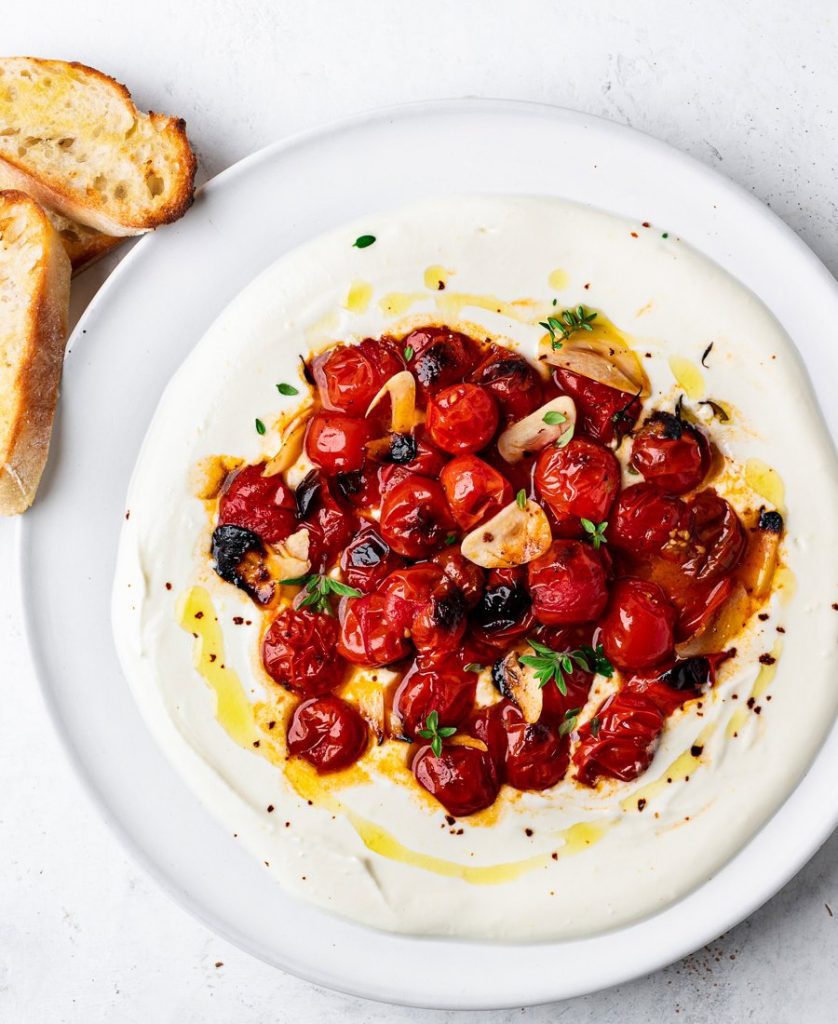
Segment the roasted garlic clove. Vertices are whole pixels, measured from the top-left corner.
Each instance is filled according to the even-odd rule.
[[[523,508],[514,500],[488,521],[464,537],[461,546],[462,554],[471,561],[485,568],[506,568],[531,562],[546,552],[552,542],[552,535],[548,520],[541,506],[529,499]]]
[[[504,460],[510,463],[518,462],[528,453],[540,450],[557,441],[563,434],[574,429],[576,420],[576,409],[573,400],[567,396],[561,396],[551,400],[532,413],[507,428],[500,436],[497,443],[499,453]]]

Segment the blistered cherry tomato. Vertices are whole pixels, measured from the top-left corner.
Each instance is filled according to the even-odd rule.
[[[499,472],[475,455],[462,455],[454,458],[443,468],[440,479],[452,516],[460,528],[467,531],[491,517],[512,501],[512,486]]]
[[[454,585],[461,592],[467,608],[473,608],[480,601],[485,581],[485,574],[482,568],[464,557],[458,546],[448,546],[433,556],[432,561],[439,566]]]
[[[296,504],[293,492],[287,487],[279,475],[262,476],[266,464],[260,463],[244,467],[233,475],[226,484],[220,499],[218,518],[219,525],[230,524],[245,528],[256,534],[266,543],[276,543],[288,537],[296,529]]]
[[[455,455],[474,453],[486,447],[495,435],[499,422],[498,406],[490,392],[477,385],[462,383],[441,390],[428,400],[426,428],[432,441],[442,450]]]
[[[537,492],[552,511],[560,524],[565,524],[580,532],[579,519],[586,518],[597,524],[608,519],[609,512],[620,488],[620,469],[618,461],[610,450],[586,438],[576,437],[563,448],[550,446],[542,451],[538,458],[535,473],[535,484]]]
[[[402,679],[394,695],[393,708],[401,723],[403,734],[414,739],[419,729],[425,729],[428,716],[433,710],[437,712],[439,726],[459,726],[473,709],[476,686],[476,673],[464,671],[455,661],[448,661],[431,670],[425,670],[415,663]]]
[[[522,419],[541,405],[543,401],[543,385],[538,371],[521,355],[493,344],[489,353],[471,375],[470,382],[482,386],[492,394],[499,406],[504,423],[509,424]]]
[[[528,724],[515,704],[506,703],[501,712],[501,720],[506,736],[506,749],[504,763],[504,778],[509,785],[520,790],[544,790],[557,784],[565,775],[569,762],[569,737],[559,735],[558,724],[545,720]]]
[[[683,571],[699,580],[713,580],[730,573],[740,561],[746,547],[746,537],[744,529],[734,509],[726,500],[719,497],[713,489],[708,489],[696,495],[689,503],[693,519],[693,543],[688,557],[682,563]]]
[[[334,478],[335,488],[342,498],[359,511],[366,512],[376,508],[380,505],[381,498],[378,466],[369,462],[360,470],[339,474]]]
[[[305,450],[310,460],[330,475],[361,470],[366,458],[366,443],[372,439],[372,429],[369,421],[335,413],[317,413],[310,420],[305,433]]]
[[[718,655],[711,658],[705,657],[695,657],[676,661],[668,668],[648,674],[635,674],[626,681],[623,692],[641,693],[654,703],[666,718],[686,702],[698,698],[705,691],[713,686],[715,678],[715,666],[718,661]]]
[[[616,581],[613,587],[605,616],[601,619],[601,640],[605,654],[612,663],[623,670],[636,670],[649,668],[663,661],[673,653],[676,610],[660,586],[653,583],[633,578],[624,578]]]
[[[455,525],[450,513],[441,484],[426,477],[410,476],[387,492],[383,501],[380,522],[380,532],[393,550],[407,557],[417,559],[429,556],[441,546]]]
[[[277,683],[287,689],[302,695],[318,694],[329,691],[342,682],[345,672],[345,666],[337,652],[338,625],[333,617],[303,609],[284,608],[276,617],[265,634],[262,646],[262,661],[267,672]]]
[[[298,487],[296,493],[298,509],[302,520],[300,524],[309,534],[309,560],[314,571],[322,572],[332,564],[341,550],[349,541],[357,529],[357,517],[353,510],[335,495],[335,481],[323,477],[318,470],[312,470]]]
[[[496,799],[499,789],[499,784],[495,766],[489,753],[473,747],[461,745],[446,745],[438,758],[429,745],[421,747],[412,763],[412,769],[417,782],[441,803],[453,817],[464,817],[490,806]]]
[[[532,599],[526,585],[525,571],[505,570],[494,570],[489,575],[486,587],[472,614],[473,624],[470,637],[479,650],[488,652],[491,658],[493,651],[507,648],[512,641],[526,634],[533,624]]]
[[[457,650],[466,628],[466,605],[462,594],[438,565],[430,562],[395,571],[381,584],[380,593],[387,596],[387,616],[393,628],[408,633],[417,650],[426,656],[425,663],[432,664]]]
[[[366,524],[355,536],[343,550],[340,561],[343,576],[346,584],[367,594],[374,591],[389,574],[404,564],[403,558],[393,552],[377,531],[374,525]]]
[[[366,749],[368,742],[368,729],[365,721],[353,706],[335,696],[316,697],[299,704],[291,716],[287,730],[287,740],[288,750],[291,755],[301,757],[315,767],[320,774],[343,770],[359,759]]]
[[[383,496],[399,483],[411,476],[417,475],[437,479],[448,457],[430,440],[423,426],[419,426],[412,436],[414,443],[413,448],[401,454],[398,462],[388,461],[379,468],[380,491]],[[410,458],[403,458],[402,454],[410,455]]]
[[[675,496],[665,494],[652,484],[640,483],[626,488],[621,492],[610,516],[607,537],[611,544],[634,555],[661,554],[665,557],[680,558],[685,550],[691,536],[692,520],[689,509],[683,500]]]
[[[464,380],[478,362],[481,352],[479,344],[467,336],[443,327],[435,328],[423,328],[412,332],[405,337],[402,344],[406,350],[414,350],[409,366],[416,378],[423,393],[429,394]]]
[[[560,390],[574,399],[578,416],[577,429],[598,441],[607,444],[629,432],[637,421],[641,411],[641,404],[638,397],[603,384],[566,369],[556,367],[553,378]]]
[[[339,344],[313,359],[311,368],[320,400],[324,409],[363,418],[371,401],[389,378],[405,368],[394,343],[384,340],[366,339],[356,345]]]
[[[595,620],[602,614],[608,600],[607,575],[601,554],[590,544],[575,540],[559,540],[554,542],[546,553],[528,565],[528,580],[535,618],[546,624],[569,624]]]
[[[700,430],[670,413],[660,411],[652,414],[633,438],[631,464],[645,479],[668,493],[682,494],[698,486],[707,474],[711,459],[710,447],[706,437]]]
[[[339,609],[340,633],[337,646],[339,654],[353,663],[375,667],[389,664],[406,656],[410,651],[410,645],[407,637],[393,628],[393,624],[386,618],[386,597],[378,593],[373,593],[360,598],[343,598]]]
[[[604,776],[630,782],[644,772],[651,764],[664,723],[664,716],[651,698],[643,693],[622,690],[607,698],[594,715],[580,730],[580,742],[572,759],[577,768],[578,782],[593,787],[599,778]]]

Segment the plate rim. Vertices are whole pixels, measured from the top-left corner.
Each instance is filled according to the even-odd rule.
[[[645,148],[655,150],[699,174],[771,225],[800,259],[808,263],[807,273],[819,279],[817,284],[830,290],[838,308],[838,283],[821,260],[784,220],[745,188],[686,153],[646,133],[602,117],[543,103],[493,98],[454,98],[387,105],[326,122],[266,145],[228,167],[201,186],[200,193],[211,193],[230,186],[253,166],[315,140],[375,122],[414,115],[483,111],[521,111],[555,117],[557,126],[564,121],[597,125],[609,132],[640,140]],[[238,931],[208,913],[166,873],[118,817],[114,818],[104,795],[81,758],[79,748],[63,729],[36,639],[33,582],[26,570],[28,549],[34,529],[33,521],[20,517],[15,543],[24,643],[50,719],[62,747],[86,795],[131,858],[145,872],[186,911],[214,932],[262,961],[316,984],[356,997],[426,1008],[484,1009],[521,1006],[521,998],[483,1001],[469,993],[457,1002],[394,995],[392,991],[379,992],[335,980],[329,972],[289,963],[280,964]],[[534,1005],[605,989],[651,973],[682,957],[748,917],[776,893],[812,858],[838,825],[838,801],[830,814],[826,814],[807,831],[808,838],[786,862],[782,871],[753,886],[750,898],[697,934],[674,944],[668,952],[646,962],[642,969],[632,966],[617,970],[610,966],[604,986],[565,987],[560,995],[543,993],[525,1004]],[[68,353],[85,332],[88,325],[119,288],[125,276],[153,245],[164,244],[150,232],[129,251],[93,296],[68,340]],[[773,820],[802,789],[831,744],[838,742],[838,722],[834,724],[791,794],[760,827],[742,849]],[[417,941],[479,947],[479,942],[429,937]],[[801,353],[801,359],[815,391],[820,392]],[[541,947],[560,947],[563,942],[536,943]],[[822,402],[818,402],[822,417],[826,413]],[[533,948],[526,944],[515,944],[522,949]]]

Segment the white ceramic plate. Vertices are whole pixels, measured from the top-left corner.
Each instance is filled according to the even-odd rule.
[[[822,326],[838,320],[838,285],[789,228],[745,192],[689,158],[629,129],[582,115],[545,107],[500,102],[460,101],[411,106],[367,115],[269,147],[228,170],[205,187],[185,220],[137,244],[97,296],[73,335],[55,444],[39,501],[21,524],[21,567],[32,656],[58,727],[80,772],[108,819],[140,862],[188,909],[230,940],[272,964],[328,987],[393,1002],[452,1008],[492,1008],[555,1000],[602,988],[651,971],[688,953],[744,918],[780,888],[818,848],[838,822],[838,727],[833,729],[795,793],[732,862],[693,894],[645,921],[598,937],[540,945],[493,945],[380,934],[336,918],[288,896],[199,804],[151,741],[120,672],[110,634],[109,603],[116,546],[129,476],[157,401],[176,368],[227,303],[259,272],[292,247],[342,222],[435,195],[481,192],[559,195],[662,226],[681,236],[730,271],[761,298],[796,341],[835,435],[838,408],[826,396],[838,376],[838,353]]]

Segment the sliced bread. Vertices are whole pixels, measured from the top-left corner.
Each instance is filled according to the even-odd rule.
[[[20,191],[0,191],[0,515],[20,514],[32,503],[47,457],[67,335],[71,265],[58,235],[42,208],[32,198]]]
[[[85,226],[116,237],[138,234],[180,218],[192,202],[196,161],[188,141],[183,120],[137,110],[126,87],[100,72],[77,63],[21,57],[0,59],[0,159],[5,165],[5,182],[33,196],[41,205]]]

